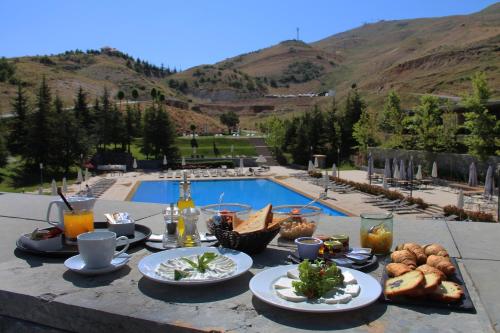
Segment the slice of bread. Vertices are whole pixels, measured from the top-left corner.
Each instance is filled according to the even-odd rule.
[[[269,203],[267,206],[253,214],[246,220],[237,223],[233,223],[233,231],[240,233],[238,234],[243,234],[265,230],[268,225],[272,222],[272,215],[271,211],[273,206]]]
[[[269,224],[268,223],[267,230],[272,230],[280,226],[282,222],[284,222],[290,218],[286,216],[284,216],[274,217],[273,215],[272,220]]]
[[[445,274],[440,270],[436,268],[426,264],[425,264],[417,267],[416,270],[418,270],[425,274],[434,273],[439,275],[442,282],[443,281],[447,279],[446,274]]]
[[[435,291],[430,294],[430,297],[434,299],[439,301],[448,303],[453,302],[460,300],[464,293],[462,287],[455,282],[447,281],[442,281]]]
[[[392,278],[386,280],[384,290],[384,294],[389,298],[402,295],[407,295],[413,292],[417,289],[422,287],[425,282],[424,274],[419,271],[411,271],[400,276]]]
[[[433,292],[437,289],[441,282],[441,278],[438,274],[434,273],[430,273],[428,274],[424,274],[424,278],[425,282],[424,283],[421,287],[409,292],[407,295],[410,296],[421,296],[426,295]]]

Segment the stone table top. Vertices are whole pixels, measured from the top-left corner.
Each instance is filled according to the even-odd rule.
[[[430,221],[394,220],[395,243],[410,241],[421,243],[437,242],[446,247],[451,255],[456,257],[476,309],[476,314],[456,312],[437,308],[410,306],[398,306],[377,302],[367,307],[346,313],[326,314],[307,314],[279,309],[266,304],[253,296],[248,287],[250,279],[263,269],[287,263],[288,249],[279,247],[274,240],[265,252],[252,256],[254,263],[250,271],[240,277],[209,287],[176,287],[159,284],[142,277],[136,264],[151,251],[140,246],[129,249],[132,258],[127,266],[113,273],[92,277],[82,276],[67,270],[62,264],[64,259],[38,257],[15,250],[15,241],[19,235],[44,225],[46,206],[52,197],[0,194],[0,282],[0,331],[17,331],[20,322],[27,327],[34,325],[42,332],[72,331],[79,332],[207,332],[211,331],[246,332],[278,332],[329,331],[334,330],[354,332],[439,332],[443,331],[464,332],[493,332],[499,329],[500,311],[499,293],[496,283],[500,278],[500,263],[495,257],[500,249],[495,235],[500,235],[500,225],[494,224]],[[160,205],[156,205],[98,200],[97,205],[102,212],[119,209],[128,211],[138,218],[138,223],[149,226],[155,234],[164,231]],[[329,217],[320,223],[317,233],[344,233],[350,235],[352,245],[359,245],[359,218],[341,217]],[[368,273],[379,279],[383,270],[380,266]],[[13,317],[18,321],[10,326]],[[27,203],[32,208],[25,210]]]

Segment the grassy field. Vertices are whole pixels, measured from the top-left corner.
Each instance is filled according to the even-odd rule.
[[[255,156],[256,154],[255,148],[246,138],[224,137],[203,136],[195,138],[198,142],[197,155],[203,155],[206,157],[215,157],[213,150],[213,144],[214,140],[221,155],[231,155],[231,145],[234,145],[234,155],[238,155]],[[191,137],[178,137],[175,142],[182,156],[186,157],[190,157],[192,153],[191,142]],[[141,139],[136,139],[131,146],[131,152],[134,158],[141,160],[146,159],[146,156],[140,151]]]
[[[19,192],[17,193],[37,191],[40,185],[40,175],[38,171],[31,174],[23,173],[21,166],[21,161],[17,158],[13,158],[6,166],[0,169],[0,192]],[[50,188],[52,179],[56,180],[58,186],[62,186],[62,178],[65,176],[61,174],[53,175],[44,172],[43,177],[44,180],[43,185],[44,188]],[[68,185],[73,184],[76,180],[76,169],[71,171],[69,175],[66,176]]]

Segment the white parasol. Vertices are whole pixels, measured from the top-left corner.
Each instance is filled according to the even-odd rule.
[[[438,172],[437,163],[434,161],[433,163],[431,175],[432,178],[437,178],[438,176]]]
[[[83,178],[82,171],[79,167],[77,177],[77,183],[80,184],[83,182]]]
[[[62,182],[62,191],[63,193],[67,193],[68,189],[67,186],[67,182],[66,177],[63,177]]]
[[[493,195],[494,187],[493,171],[493,167],[490,165],[487,170],[486,179],[485,177],[484,195],[488,197],[490,197]]]
[[[474,187],[478,185],[477,176],[477,170],[474,162],[472,162],[469,168],[469,174],[468,185],[472,187]]]
[[[165,154],[163,157],[163,166],[166,166],[167,164],[167,158]]]
[[[138,165],[137,167],[137,161],[134,157],[132,168],[133,166],[133,169],[137,169]]]
[[[418,166],[417,172],[415,176],[416,181],[417,180],[421,180],[423,179],[422,172],[422,168],[420,164]]]
[[[86,169],[85,167],[84,178],[85,182],[88,182],[90,178],[90,174],[87,167]]]
[[[257,159],[256,158],[256,163],[265,163],[267,162],[266,158],[262,155],[259,155]]]
[[[56,194],[57,196],[57,185],[55,180],[53,179],[52,178],[51,187],[51,195],[55,196]]]
[[[335,162],[332,167],[332,176],[334,177],[338,177],[337,174],[337,168]]]
[[[319,168],[319,162],[317,157],[315,157],[314,162],[314,168]]]
[[[183,167],[187,164],[186,163],[185,157],[182,157],[181,164]]]
[[[308,172],[310,172],[314,171],[314,165],[312,161],[310,160],[308,164]]]

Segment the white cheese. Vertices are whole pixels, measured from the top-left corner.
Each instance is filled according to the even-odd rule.
[[[291,269],[293,270],[289,270],[287,273],[288,278],[293,279],[299,279],[299,273],[298,269]]]
[[[349,294],[353,297],[355,297],[359,295],[360,290],[360,286],[357,284],[349,284],[344,288],[344,292],[347,294]]]
[[[353,297],[349,294],[335,294],[330,297],[326,298],[325,298],[324,302],[327,304],[339,304],[337,303],[343,304],[348,303],[352,298]]]
[[[278,296],[286,300],[293,302],[302,302],[307,300],[307,297],[301,295],[297,295],[293,289],[292,288],[288,288],[286,289],[277,289],[276,292]]]
[[[276,289],[280,289],[293,288],[292,283],[294,280],[284,277],[282,277],[276,281],[274,285]],[[296,281],[298,281],[297,279]]]
[[[344,286],[346,286],[350,284],[356,284],[357,282],[357,281],[353,275],[349,272],[347,271],[343,271],[342,273],[344,277],[344,281],[343,282]]]

